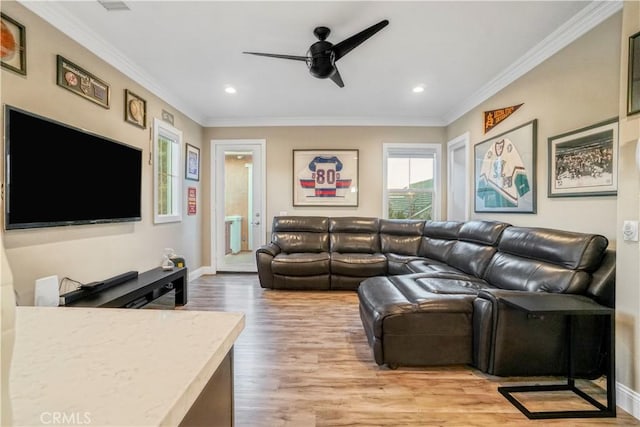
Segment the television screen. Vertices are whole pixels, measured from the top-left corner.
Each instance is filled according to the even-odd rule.
[[[139,221],[141,217],[141,186],[142,150],[5,104],[5,229],[46,227],[80,224],[133,221]]]

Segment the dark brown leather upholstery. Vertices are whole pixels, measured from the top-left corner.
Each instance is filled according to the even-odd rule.
[[[387,261],[385,256],[380,252],[379,222],[378,218],[347,217],[329,219],[331,262],[330,266],[331,276],[331,289],[356,290],[363,278],[377,276],[386,274],[387,268]]]
[[[261,287],[277,289],[357,289],[362,323],[376,362],[380,364],[417,366],[424,365],[470,364],[492,375],[559,375],[566,372],[566,321],[560,316],[532,317],[503,303],[501,297],[512,294],[533,295],[540,292],[577,294],[611,307],[615,299],[615,253],[604,236],[543,228],[519,227],[496,221],[439,221],[393,220],[358,217],[298,217],[274,217],[271,242],[257,250],[256,259]],[[604,359],[602,351],[607,331],[600,317],[579,318],[576,326],[581,337],[577,363],[578,375],[594,377],[601,373]]]

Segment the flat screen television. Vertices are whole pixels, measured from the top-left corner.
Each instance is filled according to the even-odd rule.
[[[15,229],[132,221],[141,221],[141,196],[142,150],[114,140],[31,113],[9,105],[5,105],[4,117],[5,125],[5,201],[4,205],[5,229]]]

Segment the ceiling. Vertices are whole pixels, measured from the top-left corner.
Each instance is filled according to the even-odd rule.
[[[322,1],[124,1],[130,10],[107,11],[98,1],[34,2],[25,0],[21,3],[179,110],[203,126],[316,125],[447,125],[622,8],[621,1]],[[305,56],[309,46],[316,40],[312,30],[319,25],[332,30],[327,40],[334,44],[384,19],[390,24],[337,62],[345,87],[341,89],[330,80],[312,77],[304,62],[247,55],[242,51],[253,51]],[[237,94],[225,94],[226,86],[236,87]],[[421,94],[411,91],[418,84],[426,89]]]

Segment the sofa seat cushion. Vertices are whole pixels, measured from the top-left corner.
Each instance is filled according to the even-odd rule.
[[[387,364],[391,366],[426,366],[470,363],[472,359],[472,320],[474,295],[460,294],[440,294],[431,292],[420,281],[421,274],[407,274],[409,275],[367,278],[361,282],[358,291],[360,314],[368,341],[373,348],[375,361],[378,365]]]
[[[323,252],[319,253],[281,253],[274,257],[271,263],[272,272],[279,275],[300,276],[309,276],[327,274],[329,273],[330,256],[328,252]]]
[[[385,256],[380,253],[373,254],[357,253],[334,253],[331,253],[330,267],[331,273],[335,275],[343,275],[357,277],[370,277],[374,276],[385,275],[387,270],[387,261]]]

